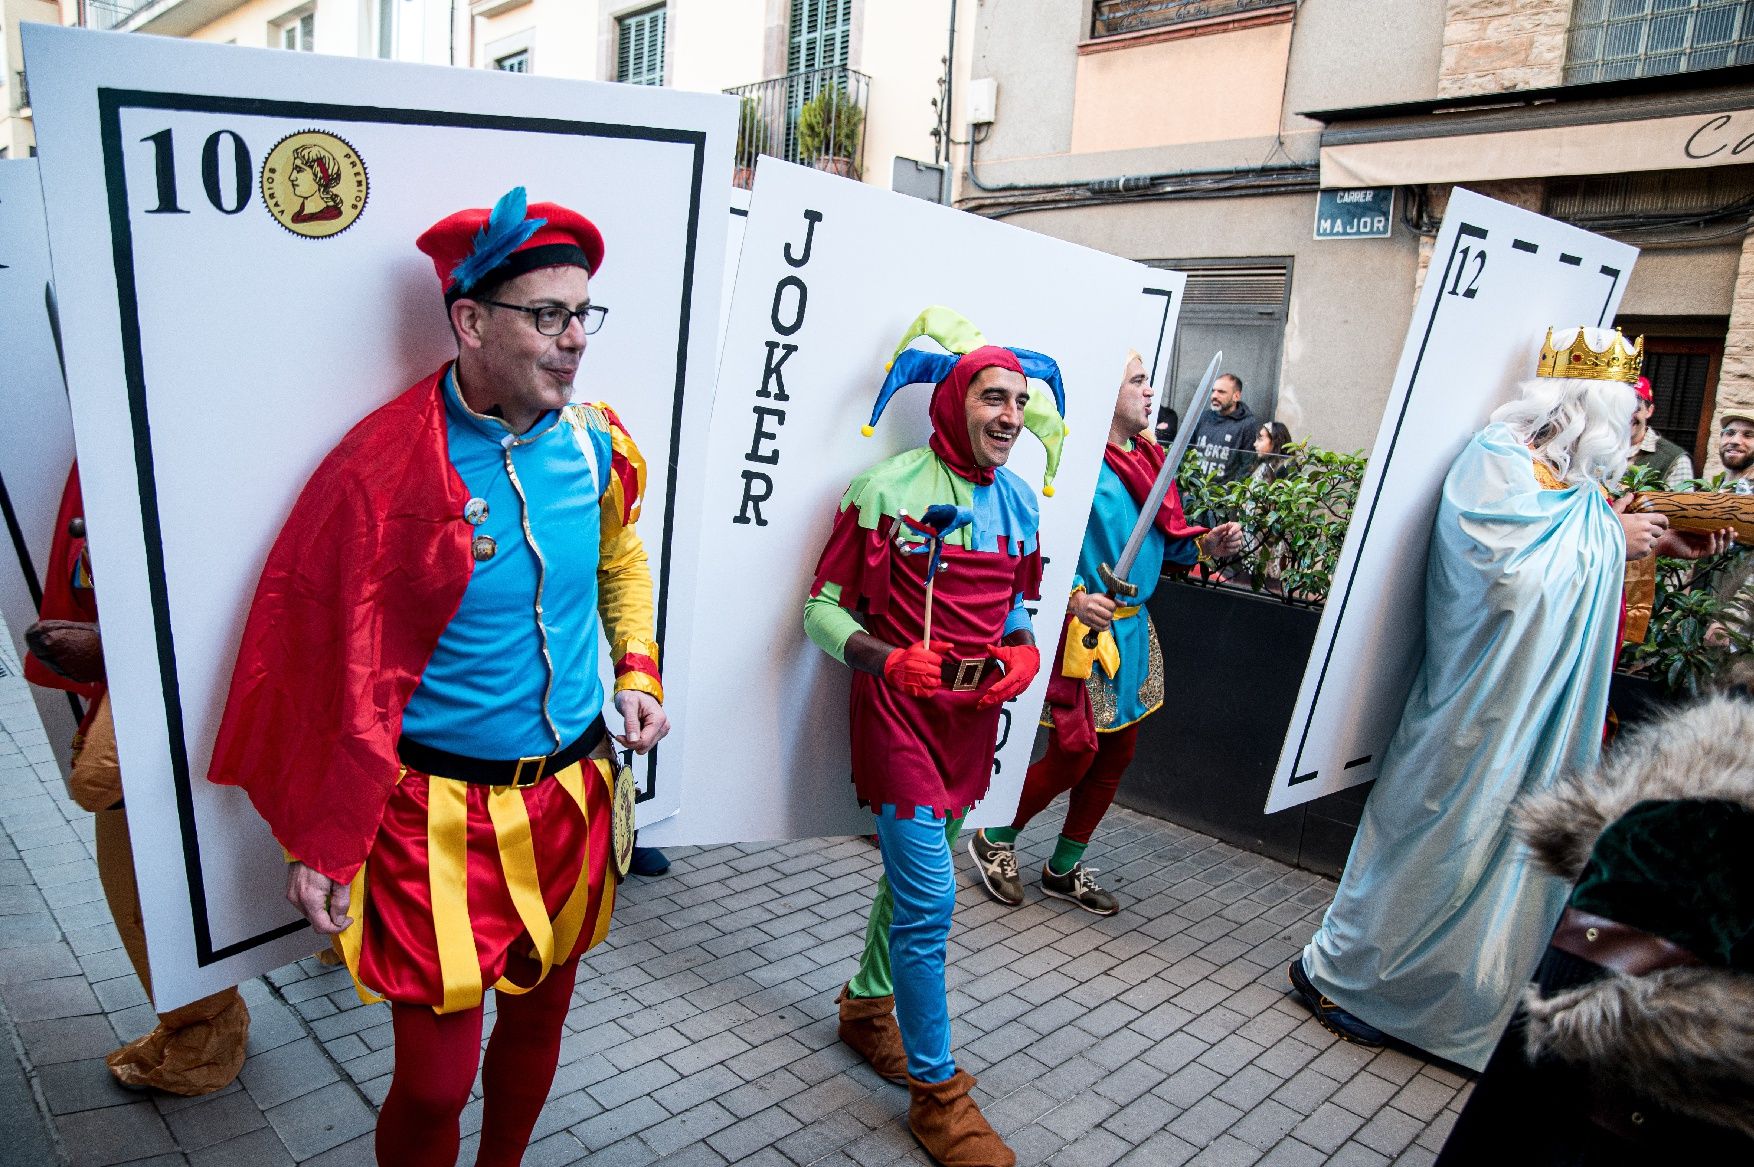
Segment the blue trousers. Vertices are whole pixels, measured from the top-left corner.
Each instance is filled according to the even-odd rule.
[[[935,819],[922,809],[912,818],[897,818],[894,807],[884,805],[875,818],[885,871],[868,922],[866,946],[859,971],[850,984],[852,995],[862,997],[893,995],[910,1076],[924,1083],[942,1082],[954,1075],[945,976],[946,951],[956,893],[952,848],[962,819]]]

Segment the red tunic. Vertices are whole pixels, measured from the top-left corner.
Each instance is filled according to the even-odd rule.
[[[983,797],[989,785],[1002,707],[977,708],[978,699],[998,678],[989,678],[977,690],[958,693],[945,688],[927,698],[912,697],[871,674],[856,671],[849,700],[854,787],[862,806],[894,805],[900,817],[911,817],[915,807],[929,808],[935,816],[961,814]],[[891,537],[895,521],[885,516],[874,531],[859,526],[856,506],[838,513],[812,592],[831,581],[842,585],[841,603],[861,616],[866,632],[895,646],[919,643],[924,629],[924,555],[901,555]],[[951,642],[956,656],[981,657],[1000,640],[1016,594],[1038,598],[1042,558],[1036,548],[1020,556],[1008,545],[997,551],[971,551],[947,545],[934,587],[932,640]]]

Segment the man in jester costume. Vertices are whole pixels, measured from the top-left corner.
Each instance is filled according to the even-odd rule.
[[[910,1088],[909,1127],[937,1162],[955,1167],[1001,1167],[1016,1161],[969,1095],[975,1080],[952,1060],[945,982],[946,948],[956,890],[951,850],[964,815],[988,790],[1003,703],[1026,689],[1041,663],[1023,600],[1038,597],[1041,572],[1037,506],[1031,489],[1004,465],[1024,427],[1040,437],[1048,451],[1045,491],[1050,494],[1064,434],[1064,396],[1057,364],[1039,353],[989,345],[966,319],[944,307],[922,312],[903,337],[872,412],[868,435],[893,395],[906,384],[932,383],[930,444],[887,459],[854,480],[842,501],[806,605],[805,627],[817,646],[855,669],[850,711],[854,793],[873,812],[885,869],[871,914],[860,968],[840,996],[840,1035],[884,1076]],[[912,345],[934,340],[943,352]]]
[[[249,613],[209,778],[244,789],[288,854],[287,897],[321,933],[336,935],[361,994],[391,1001],[396,1066],[377,1129],[380,1164],[452,1166],[481,1051],[484,988],[497,989],[497,1018],[485,1058],[480,1166],[518,1164],[551,1084],[580,955],[606,936],[613,904],[610,746],[601,713],[600,637],[611,646],[625,744],[642,753],[665,735],[647,555],[635,530],[646,470],[637,448],[607,405],[571,405],[574,375],[604,312],[589,293],[604,254],[601,234],[585,216],[551,203],[528,204],[518,187],[491,209],[461,210],[429,228],[416,243],[436,267],[459,356],[359,422],[315,470],[271,550]]]
[[[1127,579],[1138,591],[1121,603],[1104,591],[1099,565],[1117,564],[1167,455],[1144,434],[1153,418],[1153,390],[1138,352],[1128,354],[1059,648],[1043,722],[1050,730],[1046,755],[1029,768],[1017,812],[1010,826],[976,831],[968,845],[989,896],[1011,907],[1024,902],[1014,843],[1022,829],[1060,794],[1070,792],[1066,821],[1040,878],[1043,892],[1104,916],[1115,914],[1120,904],[1081,861],[1133,755],[1139,724],[1164,702],[1164,670],[1156,635],[1145,609],[1165,568],[1184,572],[1203,556],[1209,560],[1235,554],[1241,543],[1241,526],[1230,521],[1210,530],[1187,523],[1176,484],[1170,483]]]

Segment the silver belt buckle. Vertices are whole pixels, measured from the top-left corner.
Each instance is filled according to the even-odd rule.
[[[963,658],[958,660],[957,667],[951,686],[952,691],[959,692],[971,691],[977,688],[986,663],[986,658]]]

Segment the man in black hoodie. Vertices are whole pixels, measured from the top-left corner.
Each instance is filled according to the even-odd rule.
[[[1242,383],[1236,375],[1228,372],[1219,375],[1213,383],[1210,408],[1202,412],[1196,421],[1192,445],[1200,457],[1202,469],[1215,472],[1221,481],[1228,481],[1239,477],[1251,470],[1255,459],[1254,444],[1261,422],[1242,399]]]

